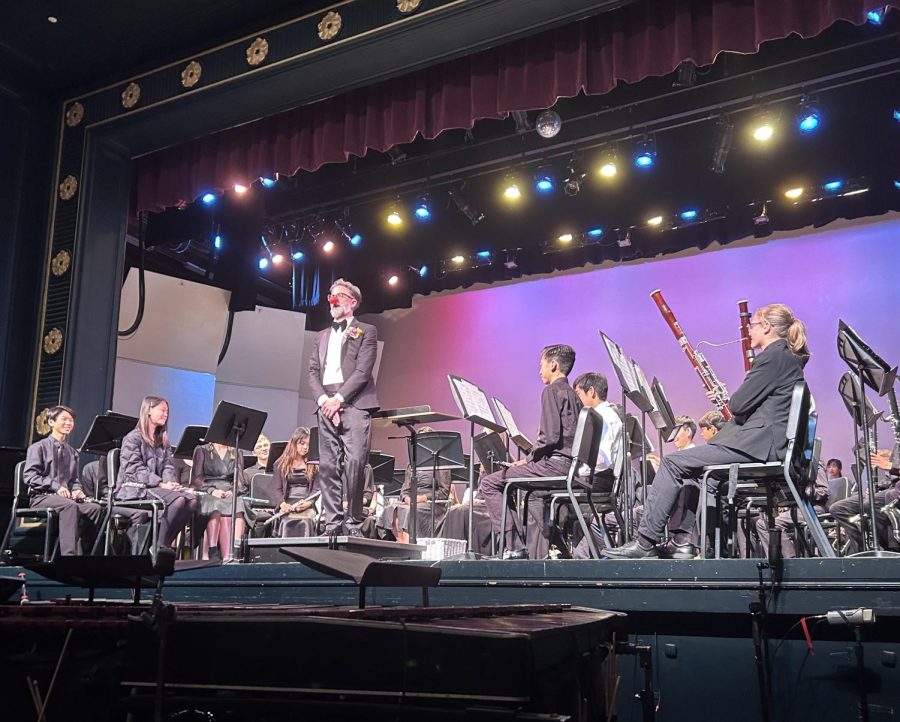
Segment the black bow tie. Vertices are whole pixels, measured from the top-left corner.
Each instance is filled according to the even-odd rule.
[[[343,332],[346,328],[348,322],[345,320],[338,322],[332,322],[331,327],[335,331]]]

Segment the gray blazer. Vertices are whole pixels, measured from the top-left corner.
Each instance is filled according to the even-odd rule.
[[[355,317],[349,324],[343,339],[341,350],[341,366],[343,382],[338,390],[346,404],[361,410],[373,411],[379,408],[373,372],[377,354],[377,330],[374,326],[359,322]],[[315,400],[326,393],[322,381],[325,365],[325,360],[331,328],[329,327],[316,335],[309,361],[309,383]]]
[[[786,432],[794,384],[804,379],[803,369],[809,357],[794,355],[783,338],[771,344],[757,355],[750,370],[739,388],[732,394],[729,407],[734,416],[708,443],[742,452],[762,461],[784,460],[787,445]]]
[[[167,446],[154,447],[144,441],[139,430],[135,429],[124,437],[122,443],[119,469],[116,482],[115,498],[119,500],[133,500],[146,498],[148,488],[158,487],[161,482],[178,483],[178,476],[174,467],[172,452]]]

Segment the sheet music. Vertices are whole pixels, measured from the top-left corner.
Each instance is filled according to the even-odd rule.
[[[477,386],[460,377],[451,375],[447,377],[456,392],[455,395],[462,407],[460,410],[463,416],[468,417],[474,416],[494,422],[494,416],[485,393]]]
[[[631,364],[625,356],[621,348],[601,331],[600,334],[610,356],[611,361],[616,369],[621,381],[624,381],[626,387],[624,390],[626,393],[638,390],[638,382]]]
[[[517,426],[509,409],[498,399],[495,396],[493,400],[496,407],[501,422],[507,429],[511,436],[521,436],[524,438]]]
[[[632,359],[632,363],[637,381],[641,392],[648,400],[652,407],[653,411],[658,411],[658,405],[656,404],[652,389],[641,367]]]

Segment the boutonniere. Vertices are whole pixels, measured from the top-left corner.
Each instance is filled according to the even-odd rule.
[[[349,338],[356,339],[362,336],[364,332],[360,327],[349,327],[346,332],[346,334]]]

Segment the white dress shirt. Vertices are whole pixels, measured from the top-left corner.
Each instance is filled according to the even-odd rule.
[[[348,325],[342,330],[336,330],[332,328],[329,335],[322,381],[323,385],[343,384],[344,380],[341,365],[341,354],[343,341],[353,319],[352,315],[346,319]],[[317,399],[317,405],[320,406],[327,400],[328,396],[324,394]]]
[[[611,403],[606,400],[594,407],[594,411],[602,417],[603,423],[598,456],[595,472],[613,469],[615,475],[619,476],[621,469],[620,458],[622,454],[622,435],[623,425],[618,413]]]

